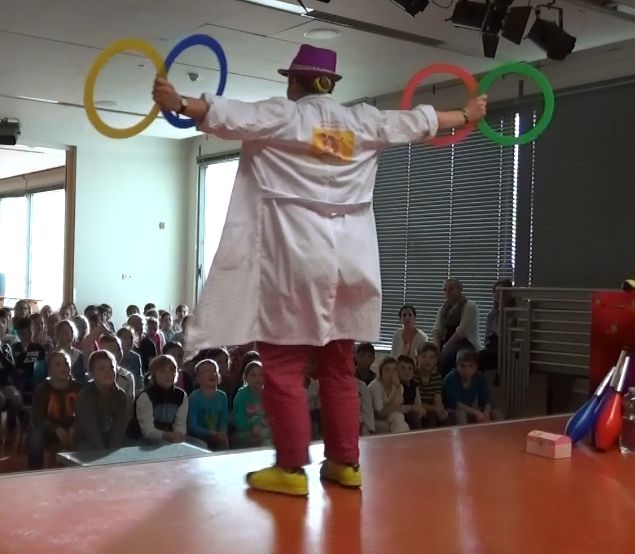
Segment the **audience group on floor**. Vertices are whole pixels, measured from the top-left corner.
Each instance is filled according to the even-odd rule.
[[[187,351],[186,330],[190,317],[187,305],[178,306],[174,314],[147,303],[142,312],[135,304],[126,309],[126,324],[117,329],[112,321],[113,311],[107,304],[87,306],[81,316],[72,302],[54,312],[48,305],[33,314],[30,302],[20,299],[12,310],[0,308],[0,409],[3,413],[3,446],[11,445],[18,437],[25,438],[29,468],[43,468],[46,451],[85,451],[106,450],[141,444],[189,443],[212,451],[270,445],[272,440],[261,398],[264,381],[263,368],[255,345],[211,348],[192,353]],[[391,433],[448,425],[494,421],[503,417],[493,405],[483,369],[496,369],[497,288],[512,285],[503,279],[494,285],[495,303],[488,319],[485,349],[480,350],[477,306],[463,295],[460,281],[450,278],[445,284],[446,303],[439,309],[431,341],[416,325],[416,308],[406,304],[400,311],[402,327],[395,332],[391,354],[378,360],[372,343],[356,344],[354,355],[360,404],[360,434]],[[319,383],[313,377],[315,369],[308,360],[304,375],[315,440],[320,438]]]

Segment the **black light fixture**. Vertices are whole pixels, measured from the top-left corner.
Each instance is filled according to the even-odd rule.
[[[533,10],[531,6],[526,6],[512,7],[508,10],[505,22],[502,31],[502,36],[512,42],[519,45],[524,37],[525,30],[531,14]]]
[[[532,9],[528,6],[513,8],[511,6],[513,0],[487,0],[483,3],[472,0],[458,0],[450,20],[456,27],[479,31],[482,37],[483,51],[486,57],[495,58],[500,35],[513,42],[520,44]]]
[[[471,0],[459,0],[456,5],[450,20],[455,27],[481,31],[488,9],[488,4],[485,4]]]
[[[563,30],[563,13],[562,8],[555,6],[553,2],[547,5],[540,5],[536,7],[536,21],[530,30],[527,38],[539,47],[546,52],[548,58],[556,60],[564,60],[574,49],[577,39]],[[552,9],[558,12],[558,23],[540,18],[540,8]]]
[[[429,0],[393,0],[393,2],[399,6],[405,11],[413,17],[425,10],[429,3]]]

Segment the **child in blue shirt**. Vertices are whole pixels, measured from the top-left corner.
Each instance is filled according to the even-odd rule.
[[[478,372],[478,353],[471,351],[464,351],[457,357],[457,369],[450,371],[443,381],[443,395],[445,404],[454,416],[454,422],[459,425],[465,425],[469,423],[485,423],[502,419],[500,411],[493,409],[489,388],[483,373]]]
[[[226,394],[218,389],[219,379],[218,365],[214,360],[206,359],[199,362],[195,368],[196,381],[200,388],[192,392],[189,398],[189,408],[187,424],[189,435],[206,442],[211,451],[228,449],[227,427],[228,423],[228,399]]]

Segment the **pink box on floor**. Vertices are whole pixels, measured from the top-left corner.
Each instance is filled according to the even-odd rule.
[[[571,440],[568,436],[550,433],[534,430],[527,434],[526,451],[532,454],[555,459],[571,457],[572,445]]]

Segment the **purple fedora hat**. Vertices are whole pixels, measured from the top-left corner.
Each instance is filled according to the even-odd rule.
[[[291,73],[299,73],[321,75],[331,76],[335,82],[339,81],[342,77],[336,73],[337,53],[331,50],[319,48],[306,44],[302,44],[296,56],[288,69],[278,69],[280,75],[287,76]]]

